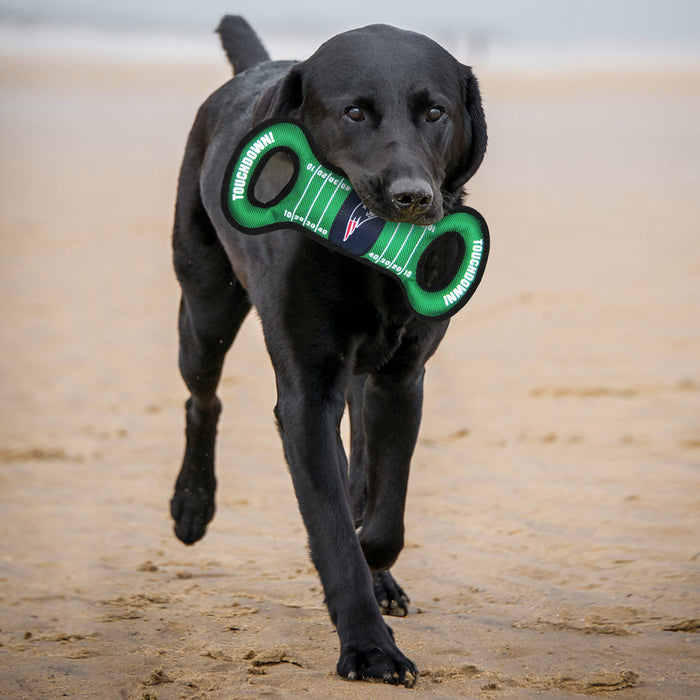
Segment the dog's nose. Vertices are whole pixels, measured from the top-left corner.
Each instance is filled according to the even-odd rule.
[[[395,207],[404,214],[412,213],[417,214],[426,211],[432,203],[433,199],[432,191],[430,185],[426,182],[421,180],[404,178],[395,181],[390,187],[389,193]]]

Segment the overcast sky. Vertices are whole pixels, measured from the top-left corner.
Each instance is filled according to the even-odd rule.
[[[406,0],[353,0],[333,3],[328,0],[304,0],[300,2],[273,0],[244,1],[226,0],[118,0],[114,2],[101,2],[94,0],[0,0],[0,13],[3,18],[113,26],[121,28],[211,30],[224,13],[244,14],[255,27],[296,31],[335,31],[380,21],[419,31],[455,31],[482,32],[493,37],[532,40],[560,40],[577,39],[676,42],[700,41],[700,0],[432,0],[422,3],[413,3]]]

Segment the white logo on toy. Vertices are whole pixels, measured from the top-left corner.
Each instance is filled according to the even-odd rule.
[[[377,217],[377,216],[371,213],[364,204],[360,202],[352,211],[346,225],[343,241],[344,242],[363,224]]]

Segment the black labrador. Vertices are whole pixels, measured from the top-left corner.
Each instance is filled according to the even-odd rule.
[[[411,313],[397,280],[315,242],[296,230],[282,229],[257,236],[243,235],[227,222],[219,199],[226,168],[235,146],[254,124],[271,117],[293,117],[305,123],[324,159],[347,176],[365,205],[383,219],[428,225],[461,204],[463,184],[478,170],[487,146],[486,126],[477,81],[470,70],[428,37],[383,25],[370,26],[334,36],[303,62],[272,62],[257,36],[242,17],[225,16],[218,30],[236,76],[208,98],[198,112],[187,144],[179,180],[173,239],[175,269],[183,292],[179,317],[180,371],[191,394],[186,404],[186,449],[171,504],[177,537],[188,545],[200,539],[213,516],[215,488],[214,459],[216,428],[221,406],[216,394],[224,357],[252,304],[257,309],[276,376],[277,402],[274,411],[315,565],[322,581],[327,607],[340,639],[339,675],[352,679],[379,679],[411,686],[418,675],[415,665],[399,650],[381,612],[406,613],[407,596],[389,573],[404,544],[404,509],[410,463],[421,421],[424,367],[445,334],[449,322],[420,320]],[[426,285],[442,276],[455,250],[436,248],[425,267]],[[352,427],[349,464],[338,430],[347,402]],[[271,173],[269,187],[281,189],[289,175]]]

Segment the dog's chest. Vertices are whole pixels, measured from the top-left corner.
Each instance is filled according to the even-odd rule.
[[[370,372],[380,372],[393,359],[400,350],[406,334],[406,324],[381,325],[371,333],[364,335],[357,349],[355,360],[355,373],[360,374]]]

